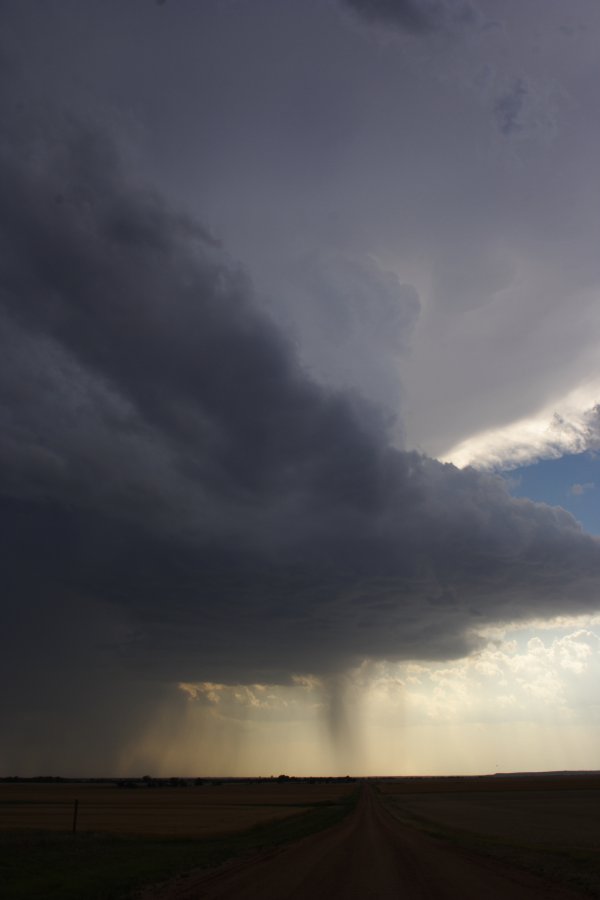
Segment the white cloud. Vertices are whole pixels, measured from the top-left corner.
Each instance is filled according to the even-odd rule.
[[[557,459],[565,455],[580,453],[600,448],[600,408],[596,402],[600,394],[600,383],[573,392],[560,403],[547,407],[531,417],[520,419],[505,427],[487,430],[470,437],[451,448],[442,457],[442,461],[451,462],[461,468],[469,465],[485,470],[504,471],[533,463],[541,459]],[[594,487],[592,483],[584,485],[574,485],[571,492],[578,495]]]
[[[445,664],[405,664],[394,666],[380,663],[368,689],[372,714],[376,720],[390,716],[394,694],[402,697],[403,723],[406,727],[423,723],[500,723],[513,721],[544,722],[551,720],[586,722],[597,710],[597,680],[600,675],[600,636],[589,628],[582,628],[546,638],[534,632],[523,645],[523,631],[507,631],[502,639],[496,638],[477,654]]]
[[[199,682],[195,683],[181,682],[176,686],[190,701],[209,708],[214,717],[232,720],[257,718],[262,720],[266,718],[290,721],[302,720],[322,706],[321,692],[323,685],[321,680],[311,675],[293,676],[292,685],[259,684],[227,684],[208,682]]]

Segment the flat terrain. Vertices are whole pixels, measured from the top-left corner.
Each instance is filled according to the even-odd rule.
[[[322,898],[405,898],[409,900],[501,900],[600,898],[600,777],[580,775],[482,778],[406,778],[371,780],[357,784],[279,782],[206,784],[200,787],[120,789],[103,785],[0,785],[0,820],[8,830],[0,830],[0,881],[11,900],[122,900],[213,900],[231,898],[250,900],[318,900]],[[80,800],[80,832],[70,834],[74,798]]]
[[[422,781],[413,793],[400,790],[407,784],[383,783],[384,793],[372,784],[365,784],[356,810],[338,825],[279,850],[208,873],[193,874],[170,885],[148,890],[143,896],[147,900],[211,900],[275,898],[290,900],[329,898],[406,898],[410,900],[494,900],[540,898],[555,900],[600,895],[598,876],[598,844],[594,837],[585,838],[586,822],[598,827],[598,811],[593,810],[594,797],[588,797],[589,785],[581,790],[583,826],[571,837],[569,827],[578,820],[578,803],[570,788],[549,789],[538,781],[528,788],[525,782],[508,797],[501,789],[485,790],[475,799],[476,791],[449,791],[447,783],[436,793],[431,782],[426,792]],[[552,814],[565,816],[561,825],[554,824],[536,843],[533,856],[528,856],[529,842],[511,838],[506,817],[512,814],[514,823],[519,821],[519,834],[529,838],[533,829]],[[545,813],[535,806],[536,788],[541,785],[554,795],[555,809],[542,792],[539,799]],[[414,807],[444,823],[441,827],[432,826],[433,819],[413,819]],[[454,829],[455,814],[473,830]],[[499,815],[500,840],[493,837],[496,810]],[[556,865],[555,852],[565,854],[562,867]],[[577,850],[582,834],[586,841],[580,858]],[[549,832],[559,846],[545,844]],[[481,827],[488,839],[482,843],[478,832]],[[532,801],[532,819],[527,823]],[[403,806],[408,796],[408,813]]]
[[[140,887],[192,870],[213,869],[228,860],[255,855],[315,833],[340,820],[355,803],[356,784],[339,783],[264,782],[257,784],[225,783],[198,787],[117,789],[106,785],[74,784],[3,784],[0,790],[0,896],[9,900],[120,900],[135,896]],[[79,799],[78,833],[71,833],[74,800]]]
[[[105,785],[73,784],[0,784],[0,831],[26,828],[68,832],[72,826],[74,801],[78,799],[77,832],[200,837],[227,834],[297,814],[317,804],[333,802],[355,789],[353,785],[319,782],[312,784],[297,782],[267,782],[244,784],[235,782],[180,788],[119,788]]]
[[[473,779],[448,784],[432,779],[423,779],[420,784],[399,780],[381,784],[381,790],[393,810],[402,814],[403,819],[422,819],[446,829],[498,840],[544,847],[550,846],[594,849],[600,846],[600,779],[574,776],[556,777]]]

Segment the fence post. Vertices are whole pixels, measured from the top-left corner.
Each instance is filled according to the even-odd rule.
[[[78,799],[75,799],[74,802],[73,812],[72,829],[72,833],[76,833],[77,826],[78,808]]]

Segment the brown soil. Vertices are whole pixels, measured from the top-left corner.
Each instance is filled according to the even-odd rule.
[[[429,836],[398,821],[384,806],[380,798],[370,786],[365,785],[355,811],[340,824],[282,849],[227,866],[217,871],[193,874],[145,894],[148,900],[212,900],[229,898],[239,900],[321,900],[326,898],[400,900],[525,900],[540,898],[550,900],[573,900],[581,894],[495,860],[456,848],[448,842]]]

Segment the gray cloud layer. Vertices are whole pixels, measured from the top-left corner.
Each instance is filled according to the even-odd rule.
[[[426,35],[445,28],[452,24],[471,22],[475,16],[470,4],[463,2],[447,2],[447,0],[342,0],[346,5],[369,23],[379,22],[385,25],[390,25],[408,33],[416,35]]]
[[[3,102],[5,132],[0,149],[0,526],[3,536],[6,627],[2,629],[2,681],[12,715],[19,718],[12,758],[47,735],[52,723],[85,715],[101,753],[114,754],[119,735],[137,726],[167,682],[203,679],[229,681],[285,680],[295,672],[337,673],[365,658],[445,658],[470,652],[487,622],[597,609],[600,549],[564,511],[510,498],[501,480],[470,470],[461,471],[397,446],[397,423],[360,393],[387,400],[398,391],[386,362],[405,346],[421,310],[417,291],[366,254],[306,251],[271,284],[299,299],[291,333],[306,337],[308,348],[296,347],[265,311],[265,303],[207,230],[133,175],[102,128],[38,109],[21,88]],[[480,285],[491,272],[502,289],[504,260],[471,250],[472,269],[453,250],[469,243],[470,230],[459,223],[432,279],[468,308],[477,307]],[[340,136],[304,128],[319,111],[299,103],[299,112],[289,145],[304,130],[314,136],[314,160],[337,159]],[[420,180],[408,178],[401,199],[414,210],[414,231],[428,231],[430,222],[418,219],[422,182],[435,194],[436,159],[426,157]],[[235,182],[228,197],[251,217],[255,196],[237,196]],[[520,111],[510,104],[500,111],[499,127],[515,125]],[[337,345],[322,326],[329,316],[336,337],[345,317],[349,336]],[[464,169],[461,184],[476,180],[471,205],[485,178]],[[387,185],[378,184],[368,202],[379,209]],[[240,142],[235,131],[225,148],[235,161]],[[352,354],[359,364],[348,377],[343,363]],[[374,348],[383,348],[381,364],[368,366]],[[111,738],[104,726],[110,714],[117,718]],[[377,316],[362,322],[367,300]],[[261,158],[260,138],[246,152]],[[449,389],[434,372],[437,395]],[[336,122],[348,125],[345,112],[336,107]],[[355,336],[365,331],[369,350]]]
[[[2,245],[3,493],[15,590],[31,606],[61,604],[61,592],[111,604],[139,627],[140,637],[132,653],[172,678],[282,678],[294,670],[335,670],[365,657],[453,656],[468,651],[478,626],[495,620],[595,606],[599,549],[565,512],[509,498],[501,481],[392,448],[384,417],[354,394],[317,386],[304,375],[291,346],[253,303],[251,289],[200,227],[176,214],[123,170],[106,138],[73,124],[57,146],[3,146],[0,180],[3,196],[0,231]],[[46,586],[41,597],[29,587],[32,559]]]

